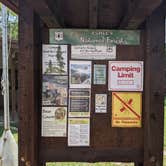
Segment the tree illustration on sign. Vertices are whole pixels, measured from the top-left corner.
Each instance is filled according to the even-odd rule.
[[[48,66],[48,70],[51,74],[53,70],[53,68],[52,61],[50,59],[49,61]]]
[[[63,53],[60,46],[58,46],[56,55],[57,59],[57,64],[59,68],[59,73],[64,73],[65,71],[64,70],[65,62],[64,64],[64,59],[62,55]]]

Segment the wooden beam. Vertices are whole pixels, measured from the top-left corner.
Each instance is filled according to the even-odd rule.
[[[18,6],[18,0],[0,0],[0,2],[7,6],[7,7],[13,11],[17,14],[19,13]]]
[[[137,162],[136,163],[135,161],[134,166],[143,166],[143,163]]]
[[[144,112],[145,110],[144,125],[144,166],[163,166],[163,137],[164,127],[164,95],[165,73],[165,54],[164,50],[165,44],[164,45],[165,39],[165,19],[163,5],[156,11],[147,19],[146,29],[146,43],[145,48],[146,48],[145,71],[145,105]]]
[[[98,0],[89,0],[89,28],[95,28],[96,29],[98,25]]]
[[[16,53],[15,52],[9,57],[11,72],[11,119],[14,121],[16,121],[16,116],[17,112],[16,110],[17,102],[16,98],[17,100],[16,84],[16,60],[15,55],[12,55]]]
[[[61,6],[62,1],[48,0],[46,1],[48,6],[53,13],[55,15],[60,26],[61,27],[65,28],[63,27],[65,27],[64,18],[65,17],[62,17],[64,11],[59,8],[59,6]]]
[[[27,1],[32,8],[33,6],[33,8],[37,13],[43,21],[48,27],[53,27],[60,28],[61,26],[55,13],[53,10],[52,11],[50,7],[47,2],[48,1],[42,0],[27,0]]]
[[[40,166],[39,158],[39,154],[38,148],[40,140],[40,137],[38,137],[38,123],[39,103],[38,105],[39,98],[39,94],[40,76],[40,71],[39,67],[41,54],[41,45],[40,18],[36,14],[33,9],[29,6],[25,0],[20,0],[19,3],[20,14],[19,19],[19,45],[20,51],[19,49],[18,64],[18,86],[19,90],[18,97],[19,105],[18,103],[19,121],[19,133],[18,131],[19,137],[19,166]]]
[[[162,2],[162,0],[134,0],[132,1],[128,1],[128,8],[127,12],[123,18],[120,24],[120,29],[136,29],[145,21],[148,16],[152,14],[152,13]]]

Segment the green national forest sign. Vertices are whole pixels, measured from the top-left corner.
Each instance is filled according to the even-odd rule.
[[[81,45],[139,45],[140,43],[140,31],[136,30],[99,30],[79,29],[50,29],[49,32],[49,36],[50,44],[62,44]]]

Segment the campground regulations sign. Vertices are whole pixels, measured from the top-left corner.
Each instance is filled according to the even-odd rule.
[[[138,92],[112,92],[112,127],[141,127],[142,111],[142,93]]]
[[[109,73],[108,89],[112,91],[143,91],[143,61],[109,61],[109,69],[108,73]]]
[[[139,45],[140,43],[140,31],[136,30],[99,30],[79,29],[50,29],[49,32],[50,38],[49,36],[50,42],[49,40],[50,44],[61,44],[80,45],[124,45]]]

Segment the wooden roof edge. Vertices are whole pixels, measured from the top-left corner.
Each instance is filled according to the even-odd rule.
[[[139,28],[139,27],[145,20],[148,16],[152,14],[152,12],[156,9],[162,4],[163,0],[143,0],[137,1],[139,0],[133,0],[135,1],[130,1],[128,8],[128,9],[120,24],[119,29],[135,29]]]
[[[1,4],[2,3],[10,9],[17,14],[19,13],[18,1],[8,0],[0,0]]]
[[[48,27],[54,27],[61,28],[61,26],[57,16],[56,15],[52,10],[48,4],[45,0],[26,0],[27,2],[35,11],[40,17],[43,21]]]

